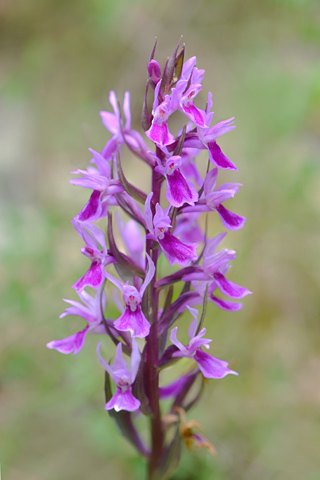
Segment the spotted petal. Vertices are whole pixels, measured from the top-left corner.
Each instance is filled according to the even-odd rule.
[[[159,239],[159,244],[170,264],[172,265],[175,263],[182,266],[186,266],[190,261],[198,259],[197,258],[196,248],[199,246],[195,243],[189,244],[182,243],[179,239],[171,234],[167,230],[164,234],[163,239]]]
[[[144,315],[141,309],[140,305],[138,305],[135,311],[131,311],[130,306],[127,306],[123,314],[114,322],[114,326],[117,330],[124,331],[129,331],[132,337],[137,337],[142,338],[146,337],[149,333],[150,329],[150,324]]]

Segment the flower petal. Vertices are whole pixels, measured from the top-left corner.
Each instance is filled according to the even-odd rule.
[[[219,379],[224,377],[229,374],[239,375],[238,373],[231,370],[227,368],[228,362],[218,359],[206,353],[199,349],[195,354],[194,358],[198,365],[204,377],[208,378],[212,378]]]
[[[138,370],[140,364],[141,356],[137,343],[133,338],[132,340],[132,344],[131,363],[131,382],[132,384],[135,380]]]
[[[155,266],[152,260],[148,254],[146,253],[148,264],[148,270],[145,277],[144,281],[140,289],[140,294],[142,298],[144,293],[144,292],[154,276],[155,272]]]
[[[100,191],[96,190],[94,190],[90,197],[89,201],[86,205],[77,216],[77,219],[81,221],[85,221],[91,219],[96,216],[97,213],[99,208],[100,202]]]
[[[221,291],[226,295],[233,298],[242,298],[247,295],[252,293],[251,291],[234,283],[229,280],[227,280],[225,276],[219,272],[215,272],[213,275],[216,282]]]
[[[159,244],[170,264],[172,265],[175,263],[182,266],[186,266],[190,261],[198,259],[197,258],[196,248],[198,247],[198,244],[187,244],[183,243],[176,237],[171,234],[167,230],[164,234],[163,239],[159,239]]]
[[[86,335],[89,328],[89,326],[87,326],[82,330],[75,334],[63,339],[55,341],[50,342],[46,345],[50,349],[54,349],[64,354],[68,354],[72,353],[77,354],[82,348],[84,344]]]
[[[223,225],[227,228],[231,230],[237,230],[243,227],[244,224],[246,220],[246,218],[233,213],[225,208],[222,204],[221,204],[216,207],[216,208],[221,218]]]
[[[196,189],[191,181],[185,178],[182,174],[178,168],[173,173],[167,176],[167,187],[166,196],[169,202],[172,206],[179,207],[186,203],[193,206],[198,199],[198,194]]]
[[[224,310],[233,311],[237,311],[241,309],[242,308],[242,304],[240,303],[232,302],[225,300],[219,298],[213,295],[210,295],[209,298],[211,300],[220,308]]]
[[[187,353],[187,349],[186,348],[177,338],[177,333],[178,327],[174,327],[171,332],[170,335],[170,340],[181,352],[186,353]],[[178,353],[177,351],[176,353]]]
[[[105,277],[104,274],[104,270],[101,262],[94,261],[85,275],[78,280],[72,287],[76,289],[78,292],[82,290],[87,286],[97,289],[102,283]]]
[[[146,337],[149,333],[150,329],[150,324],[144,315],[139,304],[134,312],[127,306],[123,314],[114,322],[114,326],[117,330],[124,331],[129,331],[132,337],[137,337],[142,338]]]
[[[190,378],[190,374],[188,373],[179,378],[170,384],[164,387],[159,387],[159,395],[161,399],[177,396],[183,388],[186,383],[189,379]]]
[[[207,147],[208,147],[210,160],[213,164],[219,168],[224,169],[230,169],[237,170],[237,169],[233,163],[224,155],[220,148],[215,141],[210,141],[212,142],[208,142]]]
[[[115,394],[111,399],[105,406],[105,410],[109,410],[114,409],[118,412],[122,410],[133,411],[137,410],[140,406],[140,401],[133,396],[130,386],[125,392],[122,392],[120,387],[117,387],[117,390]]]
[[[165,121],[160,125],[158,125],[154,120],[150,128],[145,132],[146,136],[156,144],[162,146],[167,145],[173,142],[174,140],[174,136],[169,132],[168,127],[167,121]]]

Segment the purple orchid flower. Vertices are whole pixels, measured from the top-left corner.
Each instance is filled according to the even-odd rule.
[[[150,79],[156,86],[159,81],[161,77],[161,68],[159,64],[156,60],[152,59],[149,63],[147,67],[148,75]]]
[[[114,91],[111,91],[109,95],[109,100],[114,110],[114,114],[106,111],[101,111],[100,114],[102,122],[106,129],[112,133],[112,138],[109,140],[101,153],[104,158],[110,160],[117,150],[117,145],[125,144],[125,140],[133,149],[138,150],[140,149],[146,152],[148,148],[139,133],[131,128],[130,97],[130,92],[125,92],[123,107],[126,122],[124,126],[119,111],[116,95]]]
[[[143,255],[144,247],[144,239],[142,236],[137,223],[132,219],[126,223],[122,221],[120,215],[116,215],[118,226],[122,236],[125,246],[126,250],[131,257],[140,267],[144,268],[145,260]]]
[[[208,284],[208,301],[212,302],[221,309],[229,311],[239,311],[242,307],[242,303],[237,302],[233,302],[217,297],[212,293],[218,288],[218,284],[214,281],[210,282],[202,281],[193,281],[192,284],[194,290],[198,295],[193,296],[188,299],[188,304],[193,307],[198,306],[203,304],[206,287]],[[184,303],[178,310],[180,313],[184,311],[186,307]]]
[[[119,318],[114,323],[115,328],[120,331],[129,331],[132,337],[136,337],[143,338],[149,335],[150,328],[150,324],[143,313],[141,307],[142,300],[144,292],[154,276],[155,271],[155,267],[153,262],[148,254],[146,254],[148,261],[148,269],[144,281],[139,290],[135,286],[131,286],[127,281],[125,284],[122,283],[107,272],[105,272],[106,278],[112,282],[123,294],[123,299],[126,306],[125,310]]]
[[[198,280],[207,281],[215,280],[215,284],[221,291],[221,292],[230,297],[238,299],[252,293],[251,291],[232,282],[226,279],[225,274],[229,268],[228,261],[236,259],[236,251],[225,249],[215,253],[216,248],[226,235],[226,233],[222,233],[213,238],[208,241],[204,251],[202,268],[190,274],[188,274],[183,277],[183,281],[194,281]]]
[[[209,158],[212,164],[217,167],[223,169],[230,169],[237,170],[234,164],[225,156],[216,142],[216,139],[222,135],[236,128],[233,124],[234,120],[235,117],[222,121],[211,127],[205,127],[197,126],[197,135],[190,136],[185,140],[184,147],[202,149],[207,149],[209,154]],[[209,91],[207,105],[207,113],[206,124],[210,126],[213,114],[210,110],[212,106],[212,93]]]
[[[116,392],[110,400],[105,406],[105,410],[109,410],[113,409],[117,412],[123,410],[130,411],[134,411],[138,409],[140,405],[140,401],[133,396],[132,391],[132,384],[134,383],[138,370],[141,356],[137,344],[135,340],[132,341],[131,366],[131,372],[129,369],[126,361],[124,360],[122,352],[122,343],[117,344],[115,358],[112,366],[107,363],[103,358],[100,352],[101,341],[97,346],[97,352],[100,363],[105,369],[111,377],[117,388]]]
[[[169,232],[171,225],[170,219],[168,214],[170,206],[163,211],[160,205],[157,203],[156,208],[156,212],[153,218],[150,204],[153,193],[151,192],[148,196],[145,203],[145,215],[147,227],[150,233],[147,234],[147,238],[157,241],[165,255],[171,265],[175,263],[182,266],[186,266],[189,262],[197,259],[196,249],[199,245],[195,243],[186,244],[188,243],[183,243],[176,237]]]
[[[219,187],[214,191],[216,184],[218,169],[215,168],[208,172],[205,178],[203,194],[194,207],[186,207],[182,209],[183,213],[192,212],[202,212],[217,211],[225,227],[231,230],[237,230],[243,227],[246,220],[246,218],[235,214],[226,209],[221,203],[233,197],[238,191],[238,187],[242,184],[233,183],[225,184]]]
[[[178,395],[181,391],[190,378],[190,377],[195,376],[195,374],[199,372],[198,367],[197,369],[187,373],[178,378],[178,379],[167,385],[162,387],[159,387],[159,397],[162,399],[173,397]]]
[[[106,304],[106,297],[104,292],[101,292],[101,288],[99,288],[95,296],[93,297],[85,291],[79,292],[78,294],[83,304],[77,301],[66,299],[63,300],[71,305],[59,316],[62,318],[68,315],[74,315],[79,316],[85,319],[87,323],[86,327],[75,334],[63,339],[49,342],[46,346],[50,349],[54,349],[64,354],[69,354],[73,352],[74,355],[78,353],[82,348],[84,344],[87,333],[102,334],[107,334],[103,324],[102,311],[104,311]],[[111,321],[107,320],[110,325],[110,328],[116,336],[117,332],[113,329]]]
[[[182,163],[180,167],[182,174],[186,177],[194,179],[196,183],[199,187],[203,184],[203,180],[201,175],[195,163],[195,158],[198,154],[200,150],[195,148],[183,148],[181,154]]]
[[[191,181],[184,177],[179,167],[181,166],[182,162],[181,157],[177,155],[171,157],[166,148],[165,151],[168,156],[165,165],[163,166],[159,158],[154,153],[150,152],[148,153],[157,161],[158,165],[155,169],[157,171],[167,178],[167,184],[166,197],[170,204],[175,207],[179,207],[186,203],[193,206],[198,199],[198,194],[196,189]]]
[[[75,219],[70,223],[72,223],[77,232],[83,239],[87,246],[81,248],[81,252],[91,260],[91,265],[87,273],[76,282],[73,286],[78,292],[82,291],[85,287],[89,286],[96,289],[102,284],[105,278],[105,272],[104,267],[112,263],[116,263],[114,257],[108,254],[105,237],[104,233],[96,226],[88,223],[78,221]],[[102,251],[98,248],[100,243]]]
[[[207,117],[206,112],[199,109],[194,105],[194,97],[198,94],[202,87],[201,83],[204,70],[199,70],[195,67],[196,57],[193,57],[184,63],[181,76],[175,87],[171,90],[171,95],[166,95],[163,101],[159,105],[159,96],[162,80],[157,82],[154,94],[154,100],[152,113],[153,117],[151,127],[145,133],[153,142],[161,148],[168,145],[174,141],[174,136],[169,132],[168,125],[168,118],[177,110],[181,111],[197,126],[201,128],[208,128],[206,123]]]
[[[185,357],[193,359],[196,361],[202,374],[207,378],[213,378],[217,379],[222,378],[229,374],[239,375],[238,373],[227,368],[228,362],[221,360],[210,355],[201,350],[202,345],[209,350],[209,343],[213,340],[202,338],[206,334],[206,329],[204,328],[196,335],[198,320],[197,321],[198,314],[197,310],[188,306],[188,310],[192,314],[193,318],[189,328],[189,337],[190,341],[187,346],[183,345],[177,338],[177,333],[178,327],[173,328],[170,335],[171,342],[177,347],[179,351],[173,353],[172,357]]]
[[[201,82],[205,71],[195,67],[196,57],[192,57],[184,64],[181,77],[177,83],[175,88],[172,89],[171,98],[172,108],[175,110],[179,109],[181,111],[187,116],[192,123],[199,127],[207,128],[207,115],[205,111],[201,110],[194,105],[194,99],[202,88]]]
[[[183,215],[179,215],[176,220],[175,233],[182,241],[187,243],[200,242],[205,242],[205,236],[201,230],[198,224],[198,220],[200,213],[197,212],[193,213],[194,212],[187,213],[183,212]]]
[[[203,128],[207,128],[206,121],[206,115],[205,111],[201,110],[194,105],[194,99],[199,92],[202,88],[203,85],[194,83],[188,89],[181,98],[179,104],[180,108],[185,115],[197,126]]]
[[[174,136],[169,132],[168,125],[168,119],[171,114],[175,111],[172,107],[170,96],[168,95],[165,96],[165,100],[159,104],[158,97],[162,81],[159,81],[156,86],[155,91],[155,100],[154,100],[152,113],[153,117],[152,123],[149,129],[145,133],[148,138],[154,142],[158,146],[162,147],[171,143],[174,141]]]
[[[87,170],[77,170],[70,173],[81,174],[82,177],[70,180],[70,184],[92,189],[93,191],[87,204],[76,217],[77,220],[82,221],[95,221],[107,215],[108,209],[110,205],[118,205],[114,196],[114,194],[124,191],[120,181],[111,179],[111,170],[108,161],[99,153],[90,148],[89,150],[93,155],[93,159],[97,166],[97,169],[91,166],[89,166]]]

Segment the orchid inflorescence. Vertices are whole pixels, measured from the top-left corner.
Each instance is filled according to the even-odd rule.
[[[223,203],[236,195],[240,183],[228,183],[216,188],[218,169],[238,170],[222,152],[216,141],[221,135],[235,128],[233,118],[212,125],[212,93],[208,94],[205,110],[195,106],[195,98],[202,88],[203,71],[196,67],[196,56],[184,61],[184,45],[180,48],[181,39],[162,70],[154,58],[156,42],[148,64],[148,78],[142,114],[142,124],[147,140],[131,127],[130,92],[125,93],[122,113],[114,91],[108,97],[115,113],[101,112],[102,123],[112,136],[100,153],[91,149],[92,158],[88,169],[71,172],[80,176],[70,183],[92,190],[89,201],[71,223],[86,245],[80,250],[90,261],[90,268],[73,286],[82,301],[64,300],[70,305],[61,316],[74,315],[82,317],[87,323],[84,329],[64,339],[50,342],[47,346],[64,354],[77,353],[81,350],[89,333],[108,335],[116,347],[113,362],[108,363],[101,354],[101,341],[97,347],[98,358],[105,371],[106,410],[116,419],[124,435],[148,461],[148,479],[165,478],[178,464],[182,441],[214,450],[209,442],[190,428],[198,422],[184,423],[185,414],[199,399],[205,378],[219,379],[236,372],[228,368],[228,363],[212,356],[204,350],[210,347],[203,324],[208,300],[223,310],[236,311],[243,306],[237,300],[252,292],[226,279],[230,261],[236,259],[236,251],[227,249],[217,250],[226,233],[220,233],[209,240],[207,225],[203,230],[201,214],[219,215],[223,227],[229,230],[241,229],[246,219],[227,210]],[[151,193],[146,193],[129,182],[122,168],[121,152],[124,147],[151,168]],[[159,387],[159,374],[176,364],[182,357],[190,359],[187,370],[170,384]],[[114,297],[120,312],[118,318],[105,318],[107,298],[105,287],[109,281],[122,293],[123,303]],[[151,417],[151,445],[146,446],[137,426],[139,413]],[[172,327],[184,313],[191,319],[188,345],[181,343],[177,325]],[[169,130],[168,120],[176,110],[185,115],[185,124],[175,137]],[[178,268],[173,274],[160,278],[158,260],[161,255]],[[204,149],[209,158],[204,179],[196,163],[196,157]],[[114,216],[125,248],[125,254],[119,249],[114,233]],[[107,234],[94,223],[107,216]],[[160,402],[171,398],[169,410],[164,416]],[[147,97],[150,89],[154,92],[152,110],[149,114]],[[165,194],[167,207],[161,207],[161,189]],[[199,322],[196,306],[203,306]],[[148,148],[149,139],[154,145],[154,152]],[[220,298],[218,291],[230,299]]]

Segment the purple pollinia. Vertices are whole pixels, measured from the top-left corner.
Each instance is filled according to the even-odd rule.
[[[81,252],[90,260],[87,272],[72,285],[82,301],[64,300],[70,305],[60,317],[76,315],[87,323],[81,330],[63,339],[48,343],[48,347],[64,354],[79,353],[90,334],[100,334],[106,345],[106,361],[100,353],[100,342],[97,348],[97,354],[106,376],[105,384],[106,410],[110,410],[124,435],[148,461],[148,480],[165,478],[178,463],[182,441],[188,443],[187,424],[198,425],[195,421],[184,423],[185,412],[200,399],[204,378],[217,380],[236,372],[228,368],[228,363],[212,356],[203,349],[209,349],[210,339],[204,338],[206,330],[203,326],[207,304],[211,301],[210,322],[217,308],[234,312],[243,307],[239,300],[252,292],[228,280],[229,262],[236,259],[235,251],[227,248],[217,251],[219,244],[225,240],[226,232],[218,232],[210,239],[205,217],[221,219],[220,228],[234,231],[243,227],[246,218],[232,212],[224,205],[238,193],[239,183],[218,184],[219,169],[238,170],[221,150],[217,142],[220,136],[234,129],[233,118],[211,125],[213,118],[211,93],[202,98],[202,80],[204,72],[196,67],[196,56],[184,61],[184,46],[179,43],[163,69],[154,58],[155,45],[148,64],[148,78],[141,119],[143,135],[131,127],[130,92],[125,93],[122,113],[115,93],[111,91],[109,99],[113,112],[101,111],[102,123],[112,135],[100,153],[90,148],[92,157],[86,170],[81,169],[71,172],[79,176],[70,183],[91,190],[88,201],[71,223],[84,242]],[[143,192],[128,180],[131,164],[122,161],[122,149],[127,149],[138,162],[144,162],[150,169],[152,188]],[[148,447],[142,440],[139,430],[139,416],[131,413],[137,412],[150,417],[150,441]],[[189,330],[189,341],[187,345],[178,340],[176,323],[179,318],[179,338],[183,338],[184,316],[189,312],[193,317]],[[163,372],[174,365],[177,377],[167,386],[161,385]],[[185,121],[176,128],[170,118],[178,110],[184,117]],[[113,297],[121,315],[110,314],[110,301]],[[171,399],[167,415],[163,415],[163,398]],[[201,151],[206,151],[207,161],[196,158]],[[153,93],[152,107],[147,104],[151,89]],[[112,292],[122,292],[123,303]],[[114,234],[114,216],[120,233]],[[202,313],[198,324],[198,311],[194,306],[200,306]],[[205,445],[214,453],[212,445],[205,439]],[[184,367],[179,367],[180,358],[185,358]],[[195,445],[204,446],[203,441],[193,441]],[[131,367],[127,364],[124,356],[130,357]],[[170,265],[170,274],[164,274]]]

